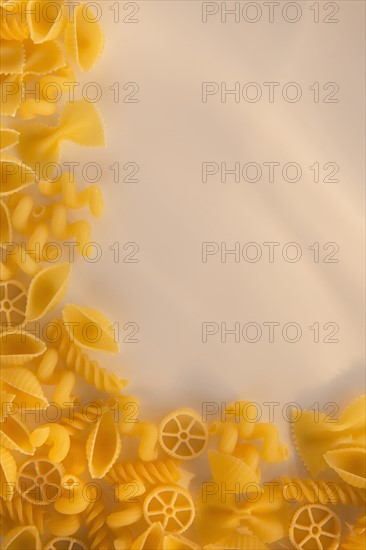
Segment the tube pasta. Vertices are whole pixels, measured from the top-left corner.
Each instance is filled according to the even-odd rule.
[[[44,425],[37,428],[30,434],[30,438],[31,444],[35,447],[40,447],[46,444],[51,445],[51,448],[48,454],[48,457],[51,462],[58,463],[62,462],[68,454],[70,447],[70,437],[67,429],[60,425],[54,423]]]
[[[63,173],[59,178],[52,181],[41,180],[38,184],[38,188],[42,195],[49,197],[61,193],[63,202],[67,208],[78,209],[88,206],[93,216],[98,218],[102,215],[104,208],[102,192],[98,185],[92,185],[80,192],[77,191],[77,186],[71,173]]]

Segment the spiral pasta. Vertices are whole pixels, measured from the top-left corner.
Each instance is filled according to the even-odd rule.
[[[126,381],[118,379],[116,375],[108,372],[105,368],[100,367],[96,361],[91,361],[86,354],[82,353],[79,347],[74,343],[70,342],[70,338],[61,320],[58,320],[50,326],[50,333],[49,337],[53,339],[52,332],[55,332],[55,338],[57,339],[56,346],[60,357],[65,360],[67,367],[74,370],[77,374],[86,380],[90,384],[94,386],[98,389],[116,395],[120,394],[122,389],[126,386]],[[58,326],[62,334],[60,338],[57,328]]]
[[[108,550],[113,547],[113,541],[114,537],[110,529],[107,525],[107,515],[105,511],[105,504],[102,498],[97,498],[96,492],[94,492],[94,498],[92,498],[83,515],[91,550]],[[91,497],[93,497],[93,493],[92,491]]]
[[[366,492],[362,489],[355,488],[343,482],[336,482],[310,479],[286,478],[281,478],[281,482],[283,486],[284,494],[286,500],[298,502],[303,502],[327,504],[338,504],[358,506],[363,506],[366,502]]]
[[[20,525],[32,525],[36,526],[40,533],[44,533],[45,509],[39,506],[34,506],[30,503],[23,500],[20,495],[15,494],[12,500],[5,501],[0,498],[1,534],[3,534],[13,527]]]
[[[120,462],[115,464],[105,477],[112,483],[122,484],[132,482],[135,480],[139,480],[145,483],[153,485],[164,483],[176,483],[181,478],[177,462],[172,459],[168,459],[166,460],[159,460],[148,462],[139,461],[134,463],[128,462]]]

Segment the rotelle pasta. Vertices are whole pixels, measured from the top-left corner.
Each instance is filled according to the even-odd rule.
[[[9,0],[0,2],[0,35],[2,42],[0,85],[3,124],[1,128],[0,187],[0,355],[1,365],[0,388],[0,529],[3,549],[67,550],[255,550],[291,548],[302,550],[365,550],[365,461],[366,443],[365,396],[359,396],[344,409],[335,423],[329,423],[325,413],[314,419],[314,411],[294,411],[292,422],[293,449],[284,443],[279,428],[272,423],[253,420],[245,413],[251,408],[257,413],[257,404],[241,399],[225,406],[223,416],[208,423],[197,410],[184,407],[165,412],[158,420],[142,417],[143,403],[125,391],[129,383],[108,368],[108,357],[118,353],[119,347],[110,317],[90,304],[67,303],[65,299],[71,279],[72,264],[62,259],[66,241],[75,240],[78,253],[87,258],[91,237],[91,222],[79,214],[82,208],[88,217],[99,218],[104,209],[101,181],[88,187],[84,181],[76,181],[68,170],[40,177],[38,169],[59,161],[65,140],[84,147],[105,147],[105,132],[101,114],[93,103],[63,97],[70,83],[78,81],[79,71],[89,71],[98,60],[104,47],[104,35],[91,3],[76,3],[72,11],[64,0]],[[305,478],[286,474],[286,460],[295,448],[308,471]],[[35,97],[22,97],[26,86],[35,86]],[[49,93],[53,85],[62,93],[56,98]],[[348,522],[341,521],[346,507]]]

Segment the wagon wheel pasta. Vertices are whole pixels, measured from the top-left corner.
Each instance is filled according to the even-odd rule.
[[[290,540],[297,550],[304,550],[316,547],[320,550],[335,550],[339,547],[339,543],[341,531],[340,521],[334,512],[330,509],[322,505],[306,505],[296,511],[292,519],[289,531]]]
[[[183,460],[189,460],[201,455],[204,451],[208,441],[208,431],[207,427],[202,421],[197,413],[190,409],[178,409],[167,416],[163,419],[159,427],[159,440],[162,447],[165,452],[175,458]]]

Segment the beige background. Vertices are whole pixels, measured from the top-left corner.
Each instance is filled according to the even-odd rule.
[[[200,407],[202,401],[228,401],[238,398],[285,403],[294,400],[304,406],[331,401],[342,403],[360,393],[363,383],[364,339],[363,249],[364,182],[364,2],[340,2],[339,24],[312,23],[308,2],[301,2],[304,17],[296,24],[288,24],[279,16],[272,25],[266,17],[256,24],[220,22],[219,15],[202,24],[200,1],[139,1],[138,24],[113,23],[112,2],[103,1],[101,5],[107,45],[101,60],[84,82],[97,81],[104,88],[100,106],[107,128],[108,148],[92,155],[104,168],[105,217],[94,224],[94,237],[104,251],[101,261],[91,265],[80,259],[75,266],[69,300],[103,309],[114,322],[139,324],[138,343],[121,343],[121,355],[107,360],[107,365],[131,380],[130,390],[142,398],[145,410],[161,415],[175,405]],[[257,103],[227,101],[221,104],[218,94],[203,105],[200,89],[203,81],[237,82],[296,81],[303,87],[303,99],[294,105],[279,98],[272,104],[264,99]],[[294,185],[281,179],[270,184],[264,175],[259,183],[201,181],[201,163],[205,162],[298,162],[303,168],[303,179]],[[219,255],[201,263],[201,243],[207,241],[234,243],[277,241],[282,245],[294,240],[302,246],[303,258],[293,265],[279,258],[274,263],[220,262]],[[264,336],[257,344],[221,342],[218,335],[201,342],[201,325],[204,321],[233,323],[298,321],[304,333],[300,343],[287,344],[279,334],[272,345]],[[314,103],[308,87],[318,80],[321,84],[331,81],[340,84],[339,103]],[[308,248],[314,241],[339,243],[338,264],[315,263]],[[113,103],[109,86],[118,81],[139,83],[139,103]],[[309,166],[316,162],[323,163],[334,161],[340,166],[339,183],[313,183]],[[117,161],[139,163],[139,183],[115,183],[108,167]],[[139,263],[113,263],[113,253],[107,248],[116,241],[139,243]],[[338,344],[313,343],[309,325],[336,322],[340,327]],[[90,150],[78,150],[78,161],[89,162]],[[64,158],[70,158],[71,147],[66,149]]]

